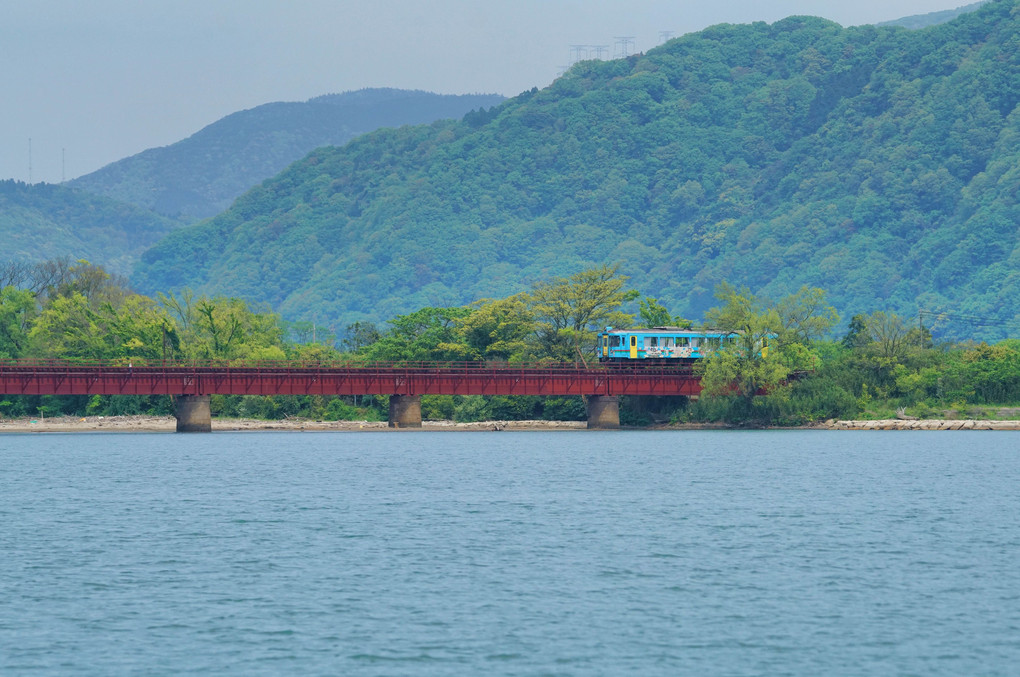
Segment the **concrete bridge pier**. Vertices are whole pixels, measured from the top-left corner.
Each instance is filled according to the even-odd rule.
[[[210,395],[181,395],[176,397],[175,407],[176,427],[176,432],[211,432],[211,418]]]
[[[421,399],[419,395],[391,395],[389,399],[389,405],[388,426],[392,428],[422,428]]]
[[[587,429],[620,429],[619,400],[618,396],[606,396],[592,395],[587,397]]]

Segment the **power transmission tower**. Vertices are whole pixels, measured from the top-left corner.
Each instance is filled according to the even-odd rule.
[[[616,58],[625,58],[629,56],[635,43],[635,38],[632,36],[614,36],[616,50],[614,56]]]
[[[570,46],[570,64],[572,65],[582,60],[586,60],[588,57],[588,46],[579,44]]]

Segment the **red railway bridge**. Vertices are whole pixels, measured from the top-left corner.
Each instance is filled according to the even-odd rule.
[[[473,395],[579,395],[587,397],[588,428],[619,428],[619,395],[696,396],[701,392],[700,382],[689,366],[626,368],[606,365],[562,364],[514,365],[472,362],[354,363],[288,363],[216,364],[31,361],[0,361],[0,394],[23,395],[174,395],[178,432],[211,431],[210,394],[255,395],[390,395],[389,422],[390,427],[421,427],[420,395],[427,394]]]

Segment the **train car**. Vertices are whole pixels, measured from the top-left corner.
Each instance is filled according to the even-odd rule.
[[[737,333],[712,330],[698,330],[675,327],[664,327],[625,329],[615,329],[608,327],[597,335],[597,348],[599,361],[607,363],[636,363],[633,361],[645,361],[649,363],[676,363],[699,360],[737,339]]]

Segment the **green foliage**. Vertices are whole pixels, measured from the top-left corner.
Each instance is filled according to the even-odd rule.
[[[167,327],[168,337],[174,349],[170,356],[176,359],[193,360],[219,359],[224,360],[265,361],[284,360],[287,356],[284,343],[284,327],[276,313],[253,311],[243,299],[219,297],[214,298],[196,297],[189,289],[179,295],[159,293],[158,297],[167,314],[172,317],[175,324]],[[312,348],[292,351],[294,357],[300,359],[303,354],[312,358],[330,356],[333,352]]]
[[[821,290],[804,288],[774,303],[725,283],[716,290],[720,305],[706,313],[707,323],[734,336],[702,363],[704,397],[690,404],[661,398],[624,398],[620,408],[623,421],[636,426],[673,419],[762,424],[793,424],[851,416],[884,417],[910,410],[915,415],[950,415],[953,411],[985,416],[995,407],[1020,405],[1020,339],[994,343],[935,344],[926,329],[912,327],[893,312],[854,315],[846,339],[826,342],[818,338],[831,332],[836,316]],[[0,360],[20,357],[118,361],[245,360],[287,359],[323,363],[342,357],[334,348],[317,343],[290,344],[277,315],[253,310],[240,299],[197,297],[190,292],[160,296],[159,302],[124,289],[100,267],[79,262],[53,269],[62,271],[36,292],[7,285],[0,292]],[[594,329],[607,321],[618,325],[633,319],[618,309],[636,294],[625,290],[627,280],[612,267],[602,266],[536,286],[534,291],[452,308],[428,307],[394,318],[383,333],[367,323],[347,332],[359,344],[355,359],[410,361],[481,360],[514,362],[580,356]],[[463,421],[540,419],[583,420],[586,414],[581,397],[460,396],[436,395],[421,399],[425,418]],[[263,418],[304,417],[325,420],[384,420],[387,397],[304,397],[215,396],[211,404],[216,415]],[[0,399],[0,416],[167,414],[173,410],[172,397],[90,396],[5,396]],[[645,296],[645,314],[661,309],[655,300]]]
[[[537,325],[530,297],[523,293],[503,299],[478,301],[473,305],[471,313],[457,320],[457,329],[465,348],[459,351],[465,359],[478,359],[504,361],[519,359],[530,352],[529,341]]]
[[[724,304],[706,312],[706,322],[714,328],[733,333],[733,340],[704,360],[702,386],[709,402],[701,406],[706,415],[717,416],[723,420],[756,420],[770,421],[789,415],[791,396],[789,378],[797,372],[817,368],[820,358],[810,345],[812,338],[828,333],[838,318],[834,309],[824,304],[825,294],[822,290],[804,288],[774,304],[724,283],[719,286],[716,296]],[[838,400],[838,395],[826,392],[826,398]],[[803,412],[805,404],[801,403],[793,408]],[[726,400],[725,404],[710,400]]]
[[[693,324],[691,321],[678,316],[671,315],[669,311],[664,305],[660,304],[656,298],[646,296],[639,300],[639,315],[641,322],[641,326],[650,328],[655,327],[674,326],[686,329],[692,328]]]
[[[891,21],[881,23],[880,26],[900,26],[909,29],[918,29],[940,24],[951,20],[965,13],[972,11],[992,0],[980,0],[977,2],[971,3],[954,9],[932,12],[919,15],[914,15]]]
[[[2,256],[6,259],[34,263],[66,257],[83,258],[99,263],[109,270],[122,275],[130,272],[142,251],[153,245],[179,224],[140,208],[58,185],[44,184],[29,185],[11,180],[0,181],[0,240],[3,244]]]
[[[0,289],[0,359],[13,359],[22,356],[28,347],[28,332],[37,312],[35,297],[31,292],[9,286]]]
[[[561,361],[586,361],[594,352],[594,344],[597,331],[606,326],[627,327],[633,320],[633,316],[620,310],[623,304],[637,297],[637,292],[626,290],[627,276],[621,275],[617,266],[602,265],[584,270],[571,276],[537,284],[531,293],[532,309],[537,321],[536,330],[542,354]]]
[[[437,308],[427,307],[406,315],[398,316],[390,321],[391,328],[377,341],[367,346],[359,353],[367,359],[374,361],[456,361],[465,359],[464,350],[456,338],[456,321],[468,316],[471,311],[467,308]]]
[[[227,209],[238,196],[321,146],[341,146],[356,136],[378,128],[427,123],[444,118],[459,118],[477,107],[496,106],[504,98],[498,95],[440,95],[427,92],[390,89],[365,89],[317,97],[305,102],[275,102],[240,111],[211,124],[186,139],[164,147],[150,149],[69,182],[74,188],[126,202],[188,223],[211,216]]]
[[[713,303],[711,291],[723,279],[776,299],[808,286],[829,289],[829,303],[847,317],[883,307],[909,318],[919,309],[947,309],[1000,320],[1005,326],[980,328],[982,338],[999,339],[1019,329],[1016,224],[1020,219],[1017,189],[1020,136],[1020,16],[1014,0],[1000,0],[939,26],[917,31],[867,26],[844,28],[823,20],[797,16],[773,24],[725,25],[690,34],[627,60],[579,63],[546,89],[531,91],[463,121],[376,131],[339,148],[322,148],[238,199],[228,211],[201,225],[177,231],[146,254],[134,280],[147,290],[195,287],[208,295],[224,294],[264,301],[293,319],[327,318],[328,323],[378,322],[425,307],[456,307],[481,298],[501,298],[605,262],[619,262],[619,271],[663,306],[688,317],[700,317]],[[942,337],[964,339],[974,335],[948,327]]]

